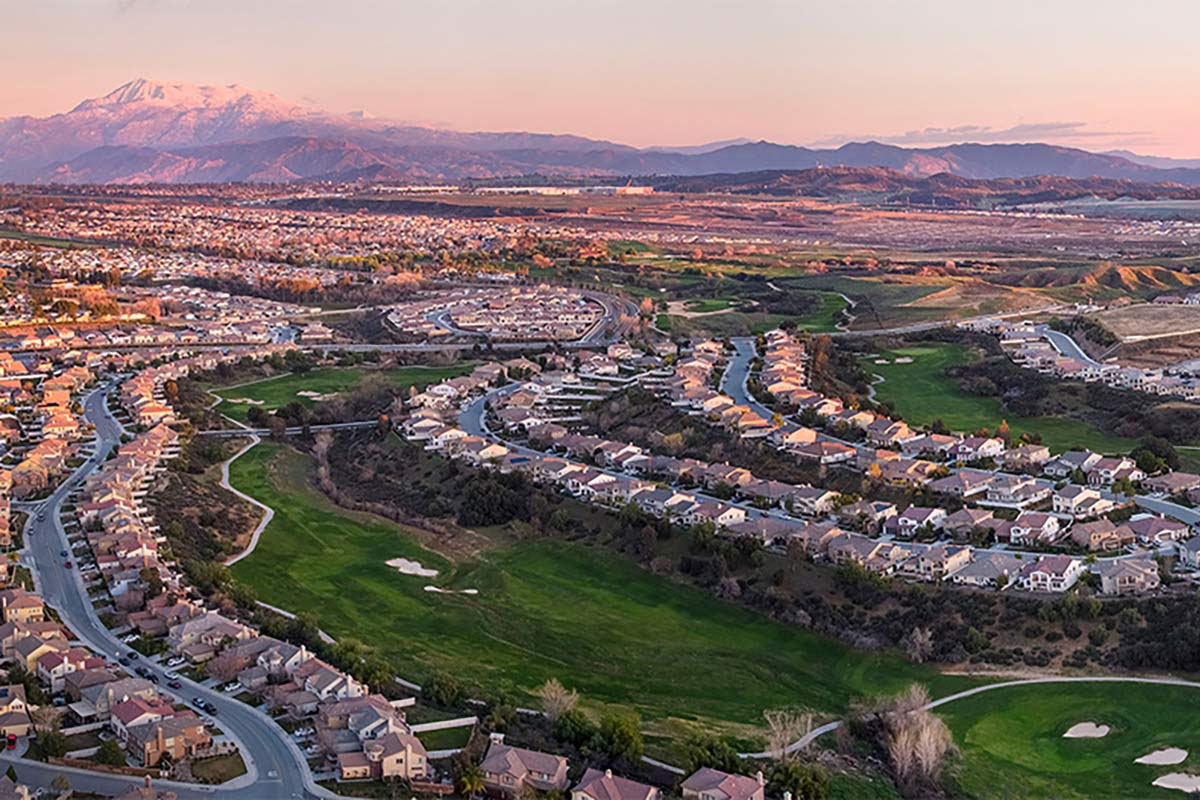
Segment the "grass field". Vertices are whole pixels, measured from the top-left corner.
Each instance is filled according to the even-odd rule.
[[[750,310],[744,311],[738,310],[698,317],[685,317],[674,314],[659,314],[655,323],[662,329],[670,331],[674,334],[721,337],[754,335],[790,322],[799,330],[815,333],[835,331],[840,318],[840,313],[847,305],[845,300],[838,294],[830,292],[819,292],[820,303],[809,313],[797,316]],[[729,307],[730,301],[723,299],[707,299],[687,302],[687,310],[703,314],[722,310]]]
[[[349,392],[369,376],[380,375],[400,389],[415,385],[421,388],[431,383],[469,373],[473,366],[469,363],[443,367],[405,367],[389,370],[371,370],[363,368],[344,368],[334,367],[311,370],[307,372],[283,375],[238,387],[215,389],[214,393],[224,400],[215,408],[219,412],[240,421],[245,421],[248,410],[253,404],[268,412],[296,401],[310,407],[315,403],[312,398],[299,396],[297,392],[308,391],[326,394]],[[255,403],[230,402],[243,399],[260,401]]]
[[[1018,417],[1005,412],[998,398],[969,394],[960,389],[956,381],[945,374],[946,367],[965,363],[971,354],[965,346],[951,344],[930,344],[913,346],[880,353],[878,357],[889,362],[885,365],[875,364],[873,359],[864,360],[863,365],[867,372],[881,375],[886,381],[875,385],[877,400],[892,402],[905,420],[914,425],[927,425],[939,418],[952,430],[968,432],[985,427],[994,432],[1003,418],[1007,420],[1014,437],[1025,432],[1038,433],[1045,444],[1056,450],[1086,447],[1101,452],[1127,452],[1137,442],[1106,434],[1085,422],[1061,417]],[[896,357],[912,357],[913,363],[895,364]]]
[[[1200,697],[1200,689],[1127,683],[1091,683],[1066,686],[1049,684],[1008,688],[987,692],[946,705],[938,710],[950,727],[962,754],[957,778],[966,797],[997,799],[1131,798],[1182,797],[1181,792],[1155,788],[1151,784],[1156,777],[1176,771],[1200,772],[1200,716],[1195,710]],[[1154,750],[1171,746],[1189,750],[1189,757],[1183,764],[1172,766],[1138,765],[1134,760]],[[1082,720],[1111,725],[1112,732],[1100,739],[1064,739],[1061,734]]]
[[[835,641],[782,624],[645,571],[606,550],[550,540],[529,540],[497,546],[475,561],[454,565],[420,546],[403,528],[379,519],[338,509],[307,483],[308,458],[279,444],[264,442],[232,465],[232,484],[277,510],[254,553],[232,567],[235,577],[252,585],[262,600],[296,612],[312,611],[332,636],[352,636],[380,648],[395,661],[401,675],[420,681],[437,667],[483,686],[527,693],[552,676],[579,690],[590,708],[612,705],[636,709],[660,731],[702,722],[743,737],[756,735],[763,709],[793,704],[836,713],[861,694],[899,689],[915,680],[927,684],[935,697],[970,683],[970,679],[943,675],[889,653],[855,651]],[[387,559],[403,556],[440,571],[436,579],[403,575],[385,565]],[[478,589],[478,596],[424,592],[427,583],[450,589]]]

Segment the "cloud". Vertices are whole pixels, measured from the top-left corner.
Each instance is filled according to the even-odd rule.
[[[839,135],[825,137],[812,146],[827,147],[838,146],[847,142],[869,140],[904,146],[926,146],[970,142],[975,143],[1042,142],[1075,143],[1099,140],[1114,143],[1145,145],[1155,143],[1152,134],[1144,131],[1120,131],[1092,129],[1085,122],[1061,121],[1021,123],[1005,128],[977,125],[962,125],[950,127],[931,127],[907,131],[899,134]]]

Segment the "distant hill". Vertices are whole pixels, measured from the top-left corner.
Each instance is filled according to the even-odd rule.
[[[915,178],[947,175],[983,180],[1047,176],[1200,186],[1200,164],[1148,161],[1148,157],[1097,153],[1045,144],[962,144],[916,149],[871,142],[854,142],[829,150],[738,139],[696,146],[639,148],[572,135],[517,132],[466,132],[429,128],[357,114],[336,114],[304,107],[267,93],[236,86],[197,86],[137,79],[63,113],[41,118],[18,116],[0,120],[0,181],[83,183],[297,180],[436,181],[505,177],[538,173],[553,176],[711,176],[716,174],[807,170],[819,167],[885,168]]]
[[[1081,197],[1155,199],[1200,199],[1200,187],[1177,184],[1148,184],[1126,180],[1098,178],[1073,178],[1051,175],[1011,178],[973,179],[945,172],[929,176],[917,176],[886,168],[829,167],[796,171],[771,171],[660,178],[651,181],[658,190],[677,192],[714,192],[813,197],[859,201],[902,203],[948,207],[972,207],[1034,203],[1051,203]]]

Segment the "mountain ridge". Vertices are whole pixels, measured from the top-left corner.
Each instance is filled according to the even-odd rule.
[[[738,139],[693,146],[641,148],[569,134],[445,130],[355,114],[337,114],[302,106],[277,96],[236,85],[216,86],[163,82],[137,78],[104,95],[82,101],[68,111],[46,117],[16,116],[0,120],[0,181],[32,183],[82,183],[201,182],[227,180],[437,181],[507,177],[536,173],[558,176],[690,176],[839,166],[888,168],[907,175],[929,177],[943,172],[971,179],[1019,178],[1040,175],[1200,185],[1200,168],[1165,162],[1166,167],[1124,157],[1041,143],[989,144],[965,143],[913,149],[877,142],[849,142],[837,148],[816,148]]]

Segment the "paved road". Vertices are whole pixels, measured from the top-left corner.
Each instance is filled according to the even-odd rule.
[[[1190,508],[1159,498],[1143,495],[1139,495],[1134,498],[1139,506],[1186,523],[1193,526],[1200,526],[1200,510]]]
[[[1074,340],[1071,336],[1053,329],[1046,325],[1035,326],[1036,331],[1043,336],[1064,356],[1075,359],[1098,368],[1104,366],[1086,354]]]
[[[96,452],[44,503],[45,515],[32,514],[25,530],[27,553],[42,595],[83,643],[100,655],[110,658],[130,652],[98,619],[77,570],[66,568],[59,551],[70,549],[58,513],[69,492],[102,463],[111,449],[120,442],[122,428],[108,412],[104,398],[105,390],[95,390],[84,399],[84,416],[97,430]],[[217,706],[219,727],[239,744],[250,773],[220,788],[160,782],[177,793],[181,800],[216,797],[231,800],[336,797],[313,781],[303,755],[285,732],[260,711],[184,678],[184,688],[176,693],[165,688],[165,669],[145,659],[140,662],[162,681],[163,690],[186,702],[200,696]],[[139,781],[81,771],[68,773],[74,789],[112,794]],[[67,770],[0,754],[0,761],[12,761],[22,782],[48,786],[54,776]]]

